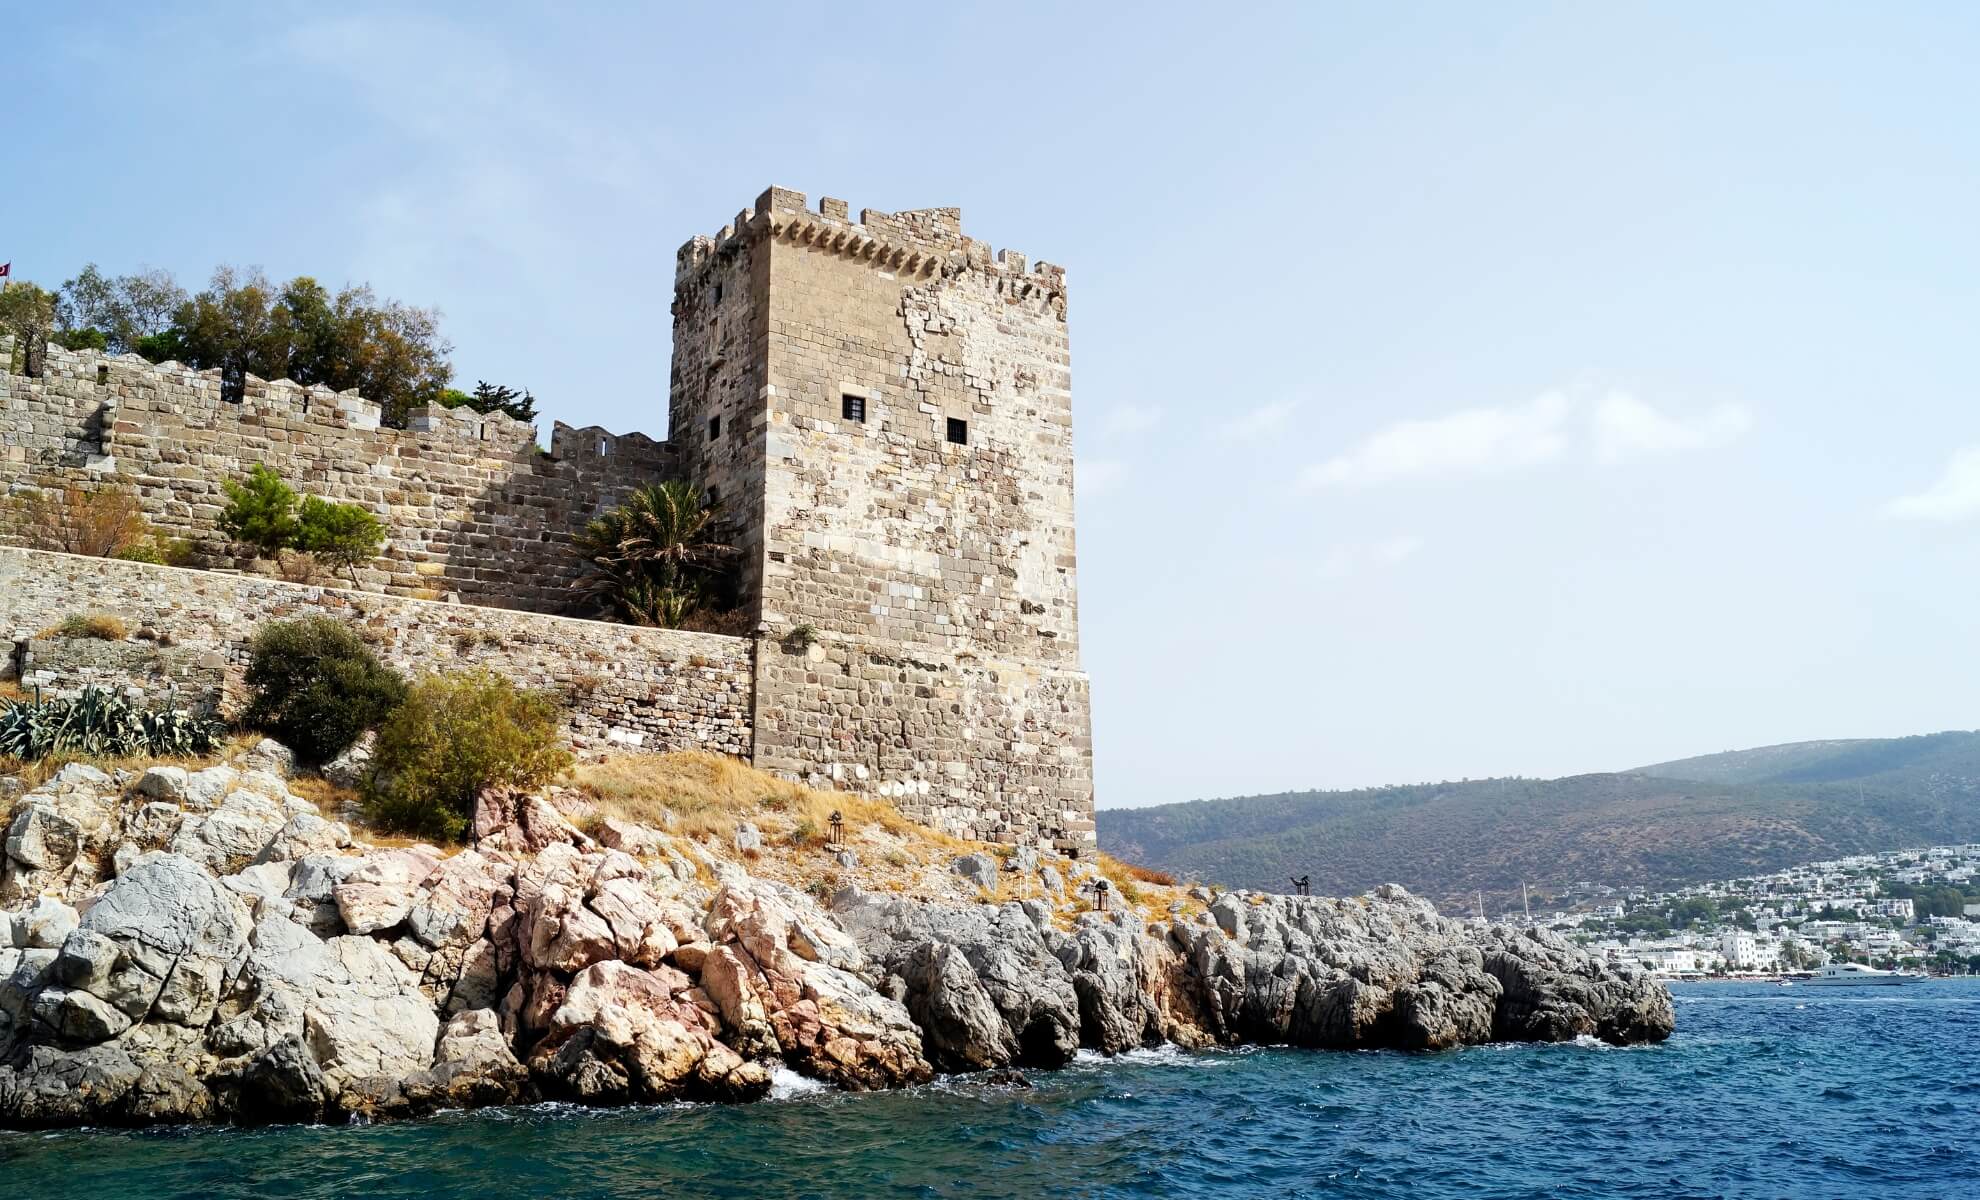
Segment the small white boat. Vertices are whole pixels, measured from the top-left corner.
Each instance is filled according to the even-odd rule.
[[[1900,972],[1872,968],[1858,963],[1845,962],[1827,964],[1818,969],[1810,978],[1800,981],[1806,985],[1859,986],[1897,986],[1907,983],[1913,977]]]

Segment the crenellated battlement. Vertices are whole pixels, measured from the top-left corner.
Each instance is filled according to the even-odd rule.
[[[232,564],[233,548],[218,527],[227,483],[265,463],[302,493],[362,505],[385,522],[389,543],[361,581],[364,588],[412,597],[455,595],[497,605],[565,612],[576,600],[570,586],[583,565],[567,548],[572,533],[635,486],[673,473],[670,445],[642,434],[554,425],[549,452],[539,451],[535,427],[508,415],[433,405],[410,410],[406,429],[383,426],[380,406],[355,392],[247,375],[237,400],[218,371],[49,345],[35,377],[13,371],[13,338],[0,339],[0,494],[57,486],[116,487],[132,492],[155,529],[189,541],[211,561]]]
[[[813,210],[803,193],[773,186],[714,235],[691,238],[677,253],[677,291],[694,283],[711,264],[732,256],[754,239],[767,238],[855,259],[906,278],[925,278],[971,270],[991,275],[1025,295],[1061,296],[1065,288],[1065,269],[1049,262],[1031,263],[1027,254],[1010,249],[998,250],[963,233],[960,208],[950,207],[892,212],[863,208],[855,221],[845,200],[824,196]]]

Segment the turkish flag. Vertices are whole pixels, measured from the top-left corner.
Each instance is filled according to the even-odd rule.
[[[9,277],[11,272],[11,262],[6,263],[0,263],[0,278]]]

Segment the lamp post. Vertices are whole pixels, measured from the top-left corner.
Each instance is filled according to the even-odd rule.
[[[844,843],[844,821],[843,814],[835,809],[829,816],[829,844],[834,847],[842,847]]]

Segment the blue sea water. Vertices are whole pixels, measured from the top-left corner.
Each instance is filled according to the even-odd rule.
[[[0,1194],[10,1197],[451,1197],[1198,1197],[1659,1197],[1980,1197],[1980,979],[1885,990],[1702,984],[1676,986],[1679,1032],[1664,1046],[1618,1049],[1592,1044],[1476,1048],[1434,1055],[1256,1050],[1228,1053],[1145,1052],[1032,1075],[1034,1091],[1014,1091],[956,1078],[904,1093],[855,1095],[804,1089],[757,1106],[676,1106],[596,1113],[552,1105],[373,1127],[0,1134]]]

